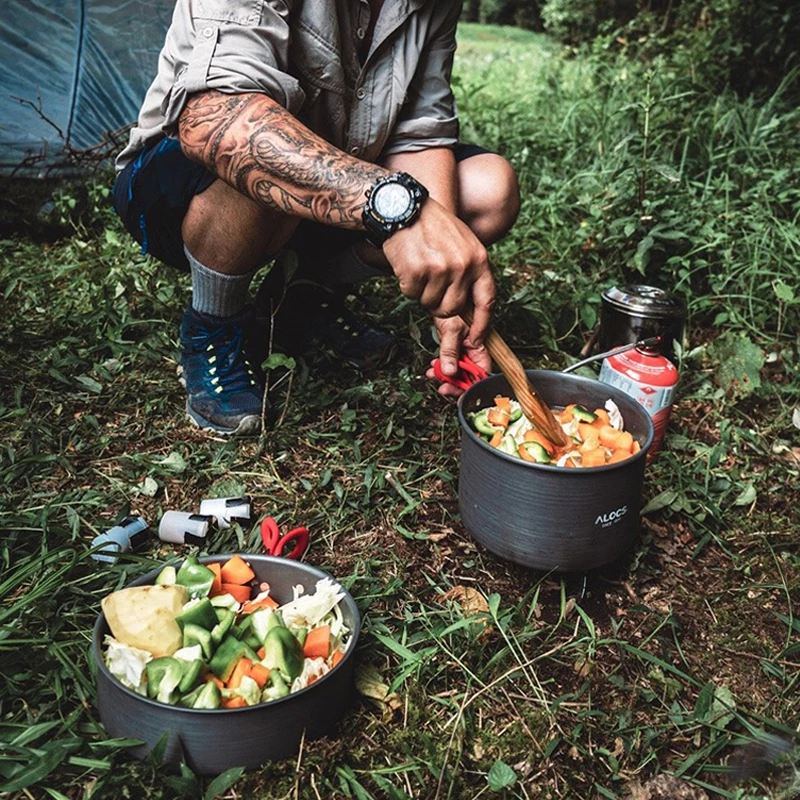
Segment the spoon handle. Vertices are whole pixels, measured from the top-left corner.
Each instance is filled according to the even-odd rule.
[[[485,345],[490,355],[508,381],[527,419],[555,446],[564,447],[568,442],[566,435],[550,409],[541,401],[522,364],[503,338],[494,329],[490,329],[485,340]],[[461,317],[467,325],[471,325],[473,319],[472,307],[462,310]]]
[[[564,447],[568,442],[565,433],[549,408],[541,401],[521,363],[505,341],[496,331],[491,330],[487,336],[485,342],[488,352],[508,381],[525,415],[548,440],[558,447]]]

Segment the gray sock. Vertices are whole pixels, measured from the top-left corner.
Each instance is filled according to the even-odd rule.
[[[192,308],[199,313],[220,318],[231,317],[242,311],[249,297],[249,286],[255,271],[239,275],[228,275],[211,269],[199,262],[184,245],[184,251],[190,265],[192,289]]]

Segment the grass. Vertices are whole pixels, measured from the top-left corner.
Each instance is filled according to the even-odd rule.
[[[515,30],[464,25],[457,58],[457,93],[468,137],[497,148],[514,160],[523,184],[525,204],[514,232],[492,251],[504,300],[497,323],[530,365],[557,368],[573,361],[596,320],[601,289],[634,277],[677,288],[692,311],[667,449],[648,470],[641,542],[625,562],[589,576],[545,575],[500,561],[470,540],[457,510],[458,434],[455,414],[421,375],[435,348],[425,314],[380,283],[365,287],[366,308],[402,338],[401,358],[381,373],[363,375],[342,367],[324,351],[309,353],[273,391],[277,419],[261,439],[231,442],[212,439],[187,425],[175,369],[177,325],[189,292],[186,280],[141,257],[107,210],[106,179],[61,187],[56,204],[68,226],[52,241],[19,224],[0,243],[0,285],[3,295],[0,407],[0,674],[0,789],[13,797],[93,797],[612,798],[657,796],[651,782],[672,774],[687,798],[786,799],[797,795],[800,662],[798,515],[797,193],[784,165],[796,163],[799,114],[776,98],[765,104],[704,95],[675,62],[641,67],[604,58],[568,57],[543,38]],[[357,661],[359,695],[335,738],[307,745],[301,757],[212,781],[129,758],[129,741],[108,741],[97,717],[88,642],[101,597],[181,550],[158,543],[110,568],[87,557],[92,538],[130,512],[156,523],[166,509],[196,509],[202,497],[242,493],[284,525],[306,523],[313,533],[308,561],[336,575],[355,596],[365,620]],[[209,538],[207,552],[258,551],[257,529],[235,527]]]

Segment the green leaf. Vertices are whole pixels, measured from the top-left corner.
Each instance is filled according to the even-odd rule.
[[[514,770],[504,762],[500,760],[496,760],[490,769],[487,775],[487,780],[491,791],[499,792],[507,788],[514,786],[518,779]]]
[[[792,287],[780,281],[776,281],[773,285],[774,292],[779,300],[785,303],[790,304],[795,301],[795,293]]]
[[[756,500],[757,494],[755,487],[752,483],[747,483],[739,495],[734,501],[734,505],[739,506],[749,506]]]
[[[642,516],[672,505],[676,500],[679,494],[674,490],[665,490],[654,497],[645,505],[641,512]]]
[[[262,364],[262,369],[267,370],[284,367],[288,370],[294,370],[296,366],[296,362],[295,359],[280,353],[271,353],[268,357]]]
[[[188,465],[182,455],[172,450],[166,457],[157,460],[160,466],[177,473],[183,473],[186,469]]]
[[[213,800],[226,792],[237,782],[244,772],[244,767],[233,767],[220,774],[210,782],[204,795],[204,800]]]
[[[83,375],[76,378],[77,382],[93,393],[98,394],[102,392],[103,388],[102,384],[88,376]]]

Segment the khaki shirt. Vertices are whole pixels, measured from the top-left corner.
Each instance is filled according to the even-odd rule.
[[[157,76],[149,89],[127,147],[117,159],[117,168],[122,169],[143,147],[166,136],[176,137],[178,119],[189,95],[207,90],[235,93],[259,92],[268,95],[331,144],[361,159],[374,162],[390,154],[455,145],[459,129],[450,81],[456,42],[454,37],[462,0],[385,0],[368,49],[359,61],[359,49],[364,44],[370,20],[369,0],[178,0],[159,60]]]

